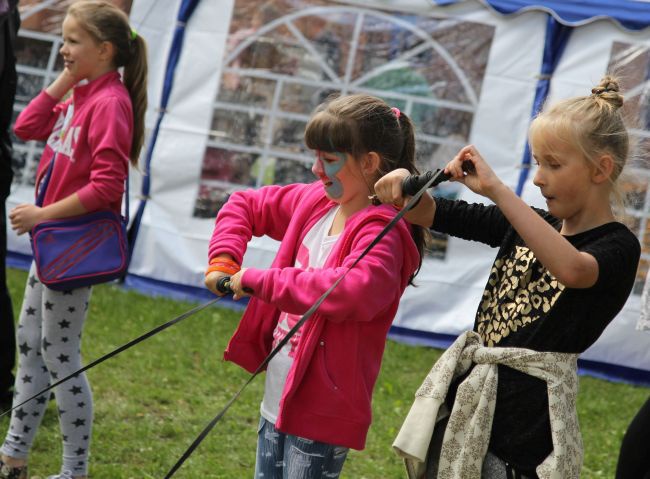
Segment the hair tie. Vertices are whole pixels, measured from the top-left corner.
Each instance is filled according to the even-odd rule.
[[[605,87],[601,86],[597,86],[599,87],[593,87],[591,91],[592,95],[600,95],[604,93],[613,92],[617,92],[619,91],[614,88]]]
[[[137,31],[133,28],[131,28],[131,39],[132,41],[136,40],[136,39],[138,35]]]
[[[391,110],[394,114],[399,121],[399,119],[401,114],[400,110],[396,107],[392,107]]]

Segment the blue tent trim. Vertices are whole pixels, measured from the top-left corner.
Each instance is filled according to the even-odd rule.
[[[158,112],[158,116],[148,144],[143,169],[143,176],[141,190],[141,200],[128,233],[129,251],[133,252],[144,212],[151,189],[151,162],[157,139],[173,87],[174,77],[184,42],[185,27],[195,10],[200,0],[182,0],[177,16],[177,22],[167,60],[161,97]]]
[[[548,96],[550,88],[551,79],[568,42],[573,28],[559,23],[555,18],[549,16],[547,24],[542,64],[538,82],[536,87],[536,91],[531,116],[534,118],[541,110]],[[529,175],[531,163],[531,153],[529,144],[526,142],[523,158],[522,158],[520,175],[516,189],[516,194],[520,197]]]
[[[213,294],[204,288],[190,286],[129,274],[126,278],[124,285],[127,289],[133,289],[148,295],[169,297],[180,300],[191,301],[207,301],[214,298]],[[616,382],[623,382],[641,386],[650,386],[650,371],[588,360],[578,359],[579,373],[585,375]],[[408,344],[444,349],[448,348],[457,337],[453,335],[415,330],[398,326],[391,326],[389,333],[389,339]],[[9,252],[7,256],[7,267],[28,270],[32,260],[31,255]],[[244,299],[236,302],[229,297],[225,297],[216,306],[221,307],[227,307],[242,312],[248,302]]]
[[[585,375],[616,382],[624,382],[640,386],[650,386],[650,371],[594,361],[590,360],[578,359],[578,374]],[[394,340],[408,344],[432,347],[442,349],[447,349],[453,342],[457,336],[446,334],[429,332],[417,330],[396,326],[392,326],[389,332],[389,337]]]
[[[32,255],[26,254],[10,251],[8,251],[6,258],[6,266],[12,268],[24,270],[29,270],[32,262]]]
[[[650,26],[650,4],[636,0],[548,0],[533,1],[529,0],[480,0],[481,3],[504,15],[518,14],[528,11],[542,11],[551,15],[560,23],[567,26],[579,26],[599,20],[609,20],[615,22],[623,28],[636,31],[644,29]],[[467,1],[469,0],[431,0],[435,5],[446,6]]]

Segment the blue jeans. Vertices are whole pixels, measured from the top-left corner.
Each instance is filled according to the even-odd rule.
[[[258,441],[255,472],[255,479],[338,479],[348,452],[348,448],[336,446],[283,433],[275,429],[274,424],[261,417],[258,432]]]

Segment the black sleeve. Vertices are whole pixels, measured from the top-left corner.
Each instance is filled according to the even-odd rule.
[[[436,208],[432,230],[468,240],[481,242],[493,247],[497,247],[501,245],[507,232],[511,229],[511,225],[502,213],[499,208],[494,205],[487,206],[482,204],[470,204],[461,200],[451,200],[439,197],[434,197]]]
[[[597,282],[592,288],[603,290],[618,289],[622,287],[628,291],[632,288],[640,257],[640,244],[635,235],[625,226],[621,224],[617,230],[603,236],[597,241],[591,243],[580,250],[592,255],[597,261],[599,269]]]

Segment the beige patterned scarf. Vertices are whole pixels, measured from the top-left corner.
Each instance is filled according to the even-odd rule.
[[[424,478],[426,456],[436,423],[450,415],[442,444],[438,469],[438,479],[480,479],[483,460],[488,447],[496,399],[498,372],[497,364],[504,365],[541,379],[547,382],[553,451],[535,470],[541,479],[568,479],[579,478],[583,455],[582,443],[576,411],[576,399],[578,387],[577,370],[577,354],[542,352],[519,348],[484,347],[477,333],[469,331],[460,335],[435,364],[416,393],[414,402],[393,445],[398,455],[404,458],[409,479]],[[451,415],[443,403],[452,380],[468,371],[472,364],[476,365],[459,387]]]

